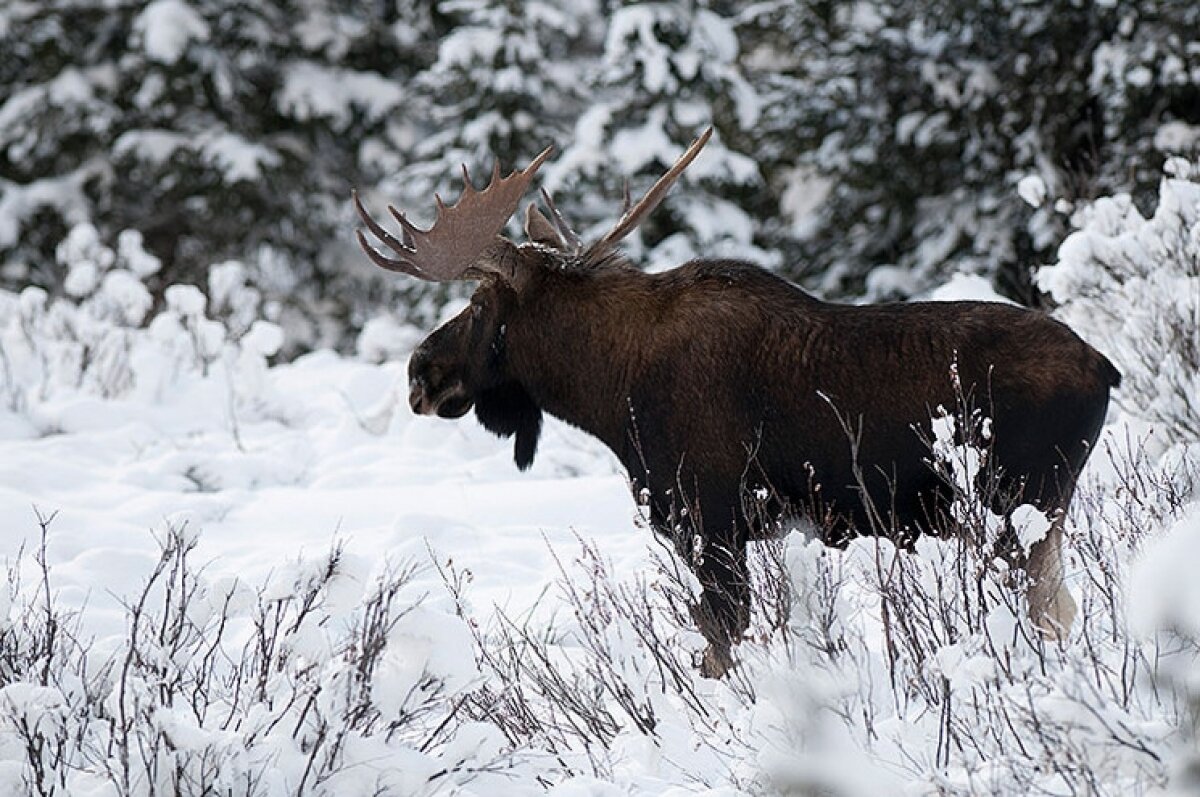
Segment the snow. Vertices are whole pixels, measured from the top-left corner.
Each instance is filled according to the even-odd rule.
[[[1040,207],[1046,200],[1048,196],[1048,190],[1044,180],[1038,174],[1031,174],[1021,178],[1017,185],[1018,196],[1033,208]]]
[[[1132,576],[1130,615],[1131,621],[1142,634],[1150,634],[1156,629],[1165,627],[1176,629],[1192,637],[1200,637],[1200,580],[1195,577],[1195,565],[1200,555],[1200,506],[1196,506],[1178,521],[1147,550],[1137,563]]]
[[[207,297],[194,285],[171,285],[164,293],[164,298],[168,307],[175,312],[183,316],[198,316],[204,313],[207,303]]]
[[[118,237],[118,255],[127,268],[136,276],[143,279],[158,272],[162,265],[160,260],[143,249],[143,235],[137,230],[123,230]]]
[[[353,71],[346,69],[332,69],[308,62],[301,61],[287,65],[284,71],[284,83],[276,101],[280,112],[299,121],[322,118],[332,121],[336,130],[345,130],[351,122],[353,108],[362,109],[369,121],[380,119],[398,107],[404,99],[404,92],[399,83],[374,73]]]
[[[126,325],[138,325],[144,319],[153,302],[151,295],[139,279],[128,271],[118,269],[108,272],[104,277],[100,287],[100,292],[104,299],[120,316],[121,322]]]
[[[348,551],[375,561],[428,560],[428,549],[451,552],[458,566],[471,570],[478,602],[529,608],[556,572],[548,545],[573,546],[573,533],[602,536],[629,566],[646,558],[647,533],[634,527],[635,508],[616,466],[598,444],[575,431],[553,423],[544,433],[539,460],[527,475],[512,466],[510,449],[474,424],[413,417],[405,408],[392,414],[386,427],[374,435],[355,420],[404,381],[403,362],[355,363],[319,352],[269,370],[260,394],[276,397],[269,409],[232,411],[223,395],[237,387],[222,371],[178,385],[165,405],[135,397],[101,404],[87,396],[65,397],[39,405],[34,420],[43,435],[34,439],[7,439],[0,474],[0,511],[23,528],[5,537],[3,554],[10,559],[37,536],[30,506],[57,513],[50,542],[54,574],[63,593],[87,600],[96,632],[120,633],[119,598],[143,578],[165,518],[184,520],[199,534],[201,556],[214,562],[209,572],[253,583],[265,580],[289,555],[325,550],[335,539],[346,539]],[[195,318],[204,310],[203,295],[192,286],[172,286],[166,300],[184,319]],[[243,343],[264,356],[280,343],[278,328],[255,326]],[[426,570],[416,582],[423,591],[440,591],[437,574]],[[208,340],[200,345],[208,357],[220,346]]]
[[[655,34],[655,25],[663,21],[670,23],[670,7],[651,4],[622,7],[616,10],[610,20],[605,46],[605,61],[616,68],[624,68],[628,59],[636,59],[642,70],[641,83],[647,91],[657,94],[672,92],[677,84],[671,72],[671,51],[659,41]]]
[[[1190,154],[1200,142],[1200,126],[1178,121],[1163,123],[1154,134],[1154,147],[1163,153],[1179,153]]]
[[[89,218],[88,202],[84,195],[83,186],[91,172],[86,167],[62,176],[44,178],[22,185],[7,182],[0,177],[0,247],[10,247],[17,242],[24,221],[39,207],[48,206],[57,209],[68,223],[82,222]]]
[[[465,67],[476,61],[491,63],[504,42],[500,31],[479,27],[466,27],[454,31],[439,43],[438,68],[447,69],[456,67]]]
[[[169,160],[178,149],[190,147],[189,137],[183,134],[164,130],[131,130],[119,135],[113,146],[114,154],[118,157],[131,155],[148,162],[160,164]]]
[[[226,183],[257,180],[261,177],[263,167],[271,168],[279,165],[281,158],[279,154],[265,145],[252,142],[235,133],[219,129],[211,129],[194,136],[163,130],[130,130],[119,136],[114,144],[114,154],[119,157],[132,157],[159,165],[169,161],[180,151],[195,153],[206,163],[216,167]]]
[[[664,128],[666,120],[666,108],[657,106],[650,111],[646,124],[639,127],[624,128],[613,134],[609,150],[620,173],[628,175],[636,173],[647,165],[657,161],[663,164],[671,164],[682,154],[683,148],[671,140]],[[696,161],[702,160],[706,153],[702,151]]]
[[[1023,550],[1028,554],[1034,544],[1045,538],[1051,527],[1051,521],[1040,510],[1029,504],[1023,504],[1012,510],[1011,519],[1014,531]]]
[[[980,275],[958,272],[951,275],[948,280],[931,291],[925,299],[935,301],[961,301],[965,300],[999,302],[1013,304],[1012,300],[1002,296],[997,292],[988,279]]]
[[[787,172],[787,186],[781,194],[780,208],[789,220],[793,234],[800,240],[808,239],[818,231],[820,223],[820,212],[833,187],[833,182],[821,176],[817,169],[802,164]]]
[[[739,52],[739,43],[735,32],[727,19],[706,9],[699,9],[694,20],[694,25],[698,36],[703,37],[706,45],[697,49],[712,51],[721,62],[730,62],[735,60]]]
[[[141,46],[150,58],[166,64],[174,64],[180,59],[192,41],[207,41],[209,34],[208,25],[194,9],[182,0],[154,0],[143,9],[134,24],[134,29],[141,39]]]
[[[243,181],[255,181],[261,179],[263,167],[272,168],[278,166],[282,161],[281,156],[265,145],[254,143],[235,133],[217,130],[204,132],[197,140],[199,152],[206,162],[215,166],[221,171],[224,181],[231,184]]]
[[[80,71],[74,68],[66,68],[56,78],[44,85],[25,88],[11,94],[0,106],[0,130],[7,134],[10,129],[18,126],[18,121],[40,110],[47,104],[58,105],[84,104],[95,95],[91,84]]]
[[[271,357],[278,353],[284,342],[284,332],[277,324],[262,320],[255,320],[248,331],[239,341],[243,352],[263,357]]]
[[[381,363],[390,360],[399,361],[419,343],[419,333],[411,327],[401,323],[389,315],[380,315],[368,321],[356,340],[356,351],[359,357],[369,362]]]
[[[99,281],[99,272],[97,267],[94,263],[87,261],[78,261],[71,267],[63,286],[67,294],[74,297],[83,297],[94,291]]]

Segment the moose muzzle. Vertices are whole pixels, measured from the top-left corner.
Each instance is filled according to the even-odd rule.
[[[473,399],[467,392],[461,382],[455,381],[433,395],[430,395],[426,381],[420,378],[410,380],[409,404],[415,414],[424,415],[436,415],[443,418],[454,419],[464,415],[473,407]]]

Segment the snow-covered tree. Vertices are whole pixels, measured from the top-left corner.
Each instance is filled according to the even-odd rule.
[[[1200,5],[1180,0],[1154,0],[1141,3],[1118,3],[1105,21],[1107,37],[1094,49],[1088,87],[1103,111],[1096,123],[1102,127],[1094,157],[1098,185],[1131,189],[1143,209],[1151,208],[1157,197],[1159,180],[1165,159],[1174,155],[1193,157],[1200,153],[1200,55],[1195,34],[1200,25]],[[1093,199],[1097,192],[1084,188],[1082,198]]]
[[[421,106],[423,128],[404,170],[384,188],[403,198],[416,216],[431,212],[434,191],[448,200],[462,190],[460,166],[466,164],[479,187],[485,182],[497,158],[505,171],[525,165],[549,144],[560,146],[569,138],[570,124],[580,111],[586,91],[571,60],[585,54],[591,29],[586,23],[592,10],[585,4],[577,10],[555,0],[525,3],[514,0],[449,0],[438,7],[452,19],[453,27],[439,43],[436,60],[410,86]]]
[[[106,235],[135,228],[162,263],[162,283],[184,280],[203,284],[206,267],[229,257],[243,258],[270,296],[293,303],[322,298],[343,267],[350,187],[394,170],[409,138],[400,109],[407,99],[402,79],[428,62],[434,20],[416,4],[363,6],[338,0],[311,0],[263,4],[236,0],[159,0],[88,5],[56,0],[47,3],[11,5],[0,11],[0,46],[7,54],[0,72],[0,158],[0,250],[10,262],[5,280],[57,288],[65,276],[54,267],[53,248],[68,226],[90,220]]]
[[[691,256],[735,253],[769,262],[771,256],[754,248],[755,221],[740,204],[762,185],[756,161],[738,149],[737,144],[756,123],[760,112],[759,100],[738,66],[740,46],[730,18],[701,2],[678,0],[669,2],[623,4],[610,13],[602,60],[593,78],[597,85],[593,101],[576,123],[571,146],[548,174],[549,187],[566,195],[573,216],[585,227],[595,222],[612,222],[626,180],[635,196],[668,168],[693,138],[711,124],[717,133],[684,178],[687,188],[674,192],[643,228],[639,236],[652,250],[649,260],[656,266],[675,265]]]
[[[938,276],[957,270],[984,274],[1012,295],[1032,299],[1031,268],[1047,259],[1065,231],[1049,205],[1031,211],[1013,190],[1024,177],[1035,176],[1046,186],[1046,196],[1086,198],[1119,188],[1151,193],[1164,144],[1195,146],[1196,90],[1200,83],[1194,52],[1186,49],[1197,23],[1194,5],[1174,2],[1085,4],[1069,1],[1005,6],[973,2],[831,4],[812,0],[797,4],[763,4],[742,16],[742,34],[752,45],[755,81],[770,98],[759,148],[776,178],[782,168],[792,184],[780,192],[788,219],[773,242],[790,250],[795,275],[818,281],[829,292],[866,292],[870,295],[910,295],[927,288]]]
[[[508,170],[553,143],[559,149],[540,179],[586,238],[613,223],[626,179],[636,196],[704,129],[713,124],[717,134],[661,209],[628,244],[633,257],[663,267],[697,254],[750,256],[832,294],[913,295],[957,270],[980,273],[1017,298],[1036,299],[1030,269],[1048,260],[1067,228],[1047,197],[1072,202],[1122,190],[1147,208],[1165,155],[1196,156],[1200,137],[1200,69],[1193,31],[1200,26],[1200,6],[1180,0],[996,4],[942,0],[925,4],[798,2],[558,0],[394,0],[365,4],[344,0],[113,0],[102,4],[49,0],[0,4],[0,283],[61,291],[65,274],[53,255],[57,244],[78,223],[91,222],[104,240],[134,229],[163,267],[147,284],[157,304],[166,285],[181,281],[204,284],[209,265],[236,259],[289,333],[289,346],[343,343],[385,302],[424,323],[436,315],[443,292],[372,271],[353,246],[349,191],[356,186],[375,210],[389,200],[427,223],[433,194],[457,197],[461,163],[481,182],[497,159]]]

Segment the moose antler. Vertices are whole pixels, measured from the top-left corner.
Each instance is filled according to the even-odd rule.
[[[495,164],[489,184],[481,191],[475,190],[465,164],[462,168],[464,184],[463,193],[454,205],[448,206],[435,194],[437,218],[429,230],[420,230],[401,212],[389,205],[388,210],[401,227],[401,237],[397,238],[372,218],[361,203],[357,191],[352,194],[357,213],[374,236],[396,254],[396,258],[387,257],[371,246],[361,229],[355,231],[359,244],[372,262],[385,269],[410,275],[428,281],[442,282],[473,278],[481,272],[495,271],[498,264],[477,261],[496,241],[498,235],[514,212],[537,170],[554,149],[548,146],[523,170],[515,171],[507,177],[501,177],[499,164]]]
[[[709,127],[697,138],[691,144],[675,163],[647,192],[634,206],[629,206],[628,184],[626,183],[623,213],[615,227],[600,240],[590,246],[585,257],[587,261],[594,263],[601,259],[623,239],[636,229],[642,222],[662,201],[670,189],[712,136],[713,128]]]

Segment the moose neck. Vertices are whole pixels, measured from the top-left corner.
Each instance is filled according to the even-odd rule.
[[[653,338],[652,321],[656,299],[650,277],[632,269],[601,268],[587,274],[556,270],[539,275],[542,283],[522,305],[521,311],[506,330],[509,371],[543,410],[597,437],[619,456],[625,443],[630,416],[630,388],[647,359]]]

